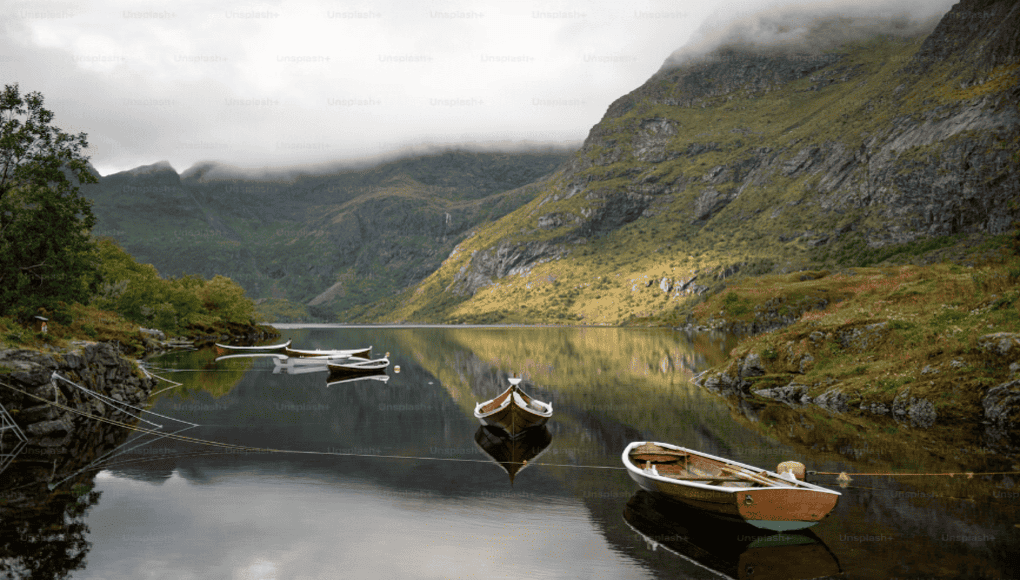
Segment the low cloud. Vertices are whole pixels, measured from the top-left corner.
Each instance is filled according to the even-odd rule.
[[[664,63],[663,69],[673,68],[699,59],[719,49],[730,49],[769,53],[803,53],[816,54],[849,43],[879,36],[907,37],[930,32],[956,0],[907,1],[893,4],[868,0],[863,2],[791,3],[787,2],[757,3],[753,9],[740,9],[742,5],[728,7],[710,16],[687,44],[672,54]]]

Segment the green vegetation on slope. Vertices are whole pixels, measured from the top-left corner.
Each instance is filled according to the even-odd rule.
[[[694,97],[691,106],[676,106],[675,87],[686,71],[665,71],[614,105],[570,165],[549,179],[535,199],[461,242],[437,270],[415,288],[366,310],[359,319],[389,321],[623,324],[668,318],[722,289],[730,278],[777,272],[927,260],[959,253],[987,235],[965,235],[939,223],[939,212],[971,211],[964,207],[935,208],[926,215],[902,201],[937,175],[958,175],[963,189],[984,178],[1001,185],[1010,179],[1009,158],[1018,158],[1017,144],[1002,142],[995,134],[965,131],[943,139],[927,137],[928,126],[970,110],[981,110],[983,101],[1016,85],[1020,68],[1000,65],[988,73],[988,80],[961,90],[960,75],[971,73],[963,59],[948,60],[913,78],[902,71],[926,39],[885,37],[851,45],[804,62],[817,68],[788,83],[766,87],[733,85],[721,94]],[[903,133],[911,134],[920,145],[902,145],[895,139]],[[881,204],[861,198],[870,189],[882,193]],[[952,164],[988,144],[988,150],[957,166]]]

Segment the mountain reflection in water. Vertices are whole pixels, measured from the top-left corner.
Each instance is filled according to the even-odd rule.
[[[779,546],[767,540],[719,536],[707,546],[699,542],[702,525],[693,519],[648,517],[633,500],[637,487],[622,468],[620,453],[633,440],[667,441],[766,468],[791,458],[819,471],[853,471],[858,467],[830,454],[783,445],[782,434],[752,423],[728,402],[689,383],[693,373],[722,361],[731,345],[722,337],[693,337],[660,328],[284,328],[282,339],[312,350],[371,344],[402,369],[384,381],[371,378],[328,385],[328,372],[277,374],[271,358],[240,358],[217,362],[214,351],[175,352],[151,361],[156,373],[182,383],[156,396],[152,411],[200,424],[185,435],[264,451],[233,451],[163,438],[110,459],[65,484],[96,495],[47,494],[46,485],[67,475],[38,469],[40,502],[56,501],[41,520],[7,511],[2,524],[37,543],[9,541],[0,567],[17,558],[48,561],[31,565],[53,573],[7,573],[13,578],[243,578],[336,577],[338,569],[350,577],[635,578],[717,578],[720,571],[740,578],[750,561],[757,576],[786,548],[799,553],[791,561],[813,561],[818,576],[842,569],[847,578],[954,577],[960,568],[971,577],[1005,577],[1017,547],[1010,506],[927,496],[887,478],[847,489],[832,514],[812,529],[805,545]],[[537,440],[518,450],[479,428],[472,409],[503,391],[512,372],[526,377],[529,395],[555,403],[555,413]],[[709,569],[684,549],[701,549],[721,564]],[[509,486],[507,464],[516,466],[535,452]],[[818,417],[808,418],[822,438],[830,423]],[[987,542],[944,541],[979,534],[995,537]],[[938,560],[913,555],[935,552],[955,567],[942,567]],[[27,466],[19,456],[6,471],[17,474]],[[77,516],[62,510],[73,501]]]

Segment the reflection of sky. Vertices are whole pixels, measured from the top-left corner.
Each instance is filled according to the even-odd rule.
[[[438,578],[461,577],[496,578],[646,578],[648,572],[614,552],[592,523],[584,506],[565,497],[547,498],[534,494],[495,493],[492,497],[444,498],[425,492],[379,490],[363,484],[283,477],[252,479],[242,474],[217,480],[214,485],[197,485],[175,474],[159,487],[101,472],[95,482],[103,497],[87,516],[91,546],[86,569],[74,578],[219,578],[244,579],[297,578]]]

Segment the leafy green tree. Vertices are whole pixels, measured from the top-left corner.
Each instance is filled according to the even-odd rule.
[[[179,278],[163,279],[153,265],[138,263],[112,240],[105,237],[98,242],[100,275],[103,281],[92,302],[94,307],[114,311],[135,322],[170,332],[179,332],[190,326],[213,326],[221,322],[251,323],[255,316],[254,304],[245,294],[243,289],[229,278],[218,275],[208,282],[195,275],[187,275]]]
[[[5,85],[0,97],[0,315],[9,314],[27,317],[42,307],[61,301],[86,303],[99,284],[95,264],[97,251],[90,233],[95,221],[90,201],[79,194],[78,184],[99,181],[91,172],[84,151],[88,146],[85,134],[71,135],[51,126],[54,114],[43,107],[43,97],[38,91],[21,96],[18,84]]]

